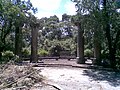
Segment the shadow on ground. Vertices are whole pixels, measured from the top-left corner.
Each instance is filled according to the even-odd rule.
[[[90,78],[91,79],[97,81],[106,81],[111,85],[115,87],[119,86],[120,84],[120,72],[113,72],[102,70],[95,70],[91,69],[93,70],[90,69],[89,70],[85,70],[83,71],[83,75],[89,76]]]

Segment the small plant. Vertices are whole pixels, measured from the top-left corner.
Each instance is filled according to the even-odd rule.
[[[19,56],[15,55],[12,51],[4,51],[2,54],[2,62],[6,63],[7,62],[11,61],[11,60],[15,62],[18,61],[19,61]]]
[[[12,60],[12,58],[16,55],[11,51],[6,51],[2,53],[2,60],[6,62],[10,60]]]
[[[120,50],[117,50],[116,53],[116,66],[119,71],[120,69]]]
[[[7,58],[11,58],[10,59],[14,57],[14,53],[11,51],[6,51],[2,53],[2,56]]]
[[[93,54],[92,50],[88,49],[87,48],[84,52],[84,55],[89,58],[93,55]]]
[[[101,58],[104,59],[109,59],[109,52],[105,50],[101,50]]]
[[[14,61],[17,62],[20,60],[19,56],[15,55],[13,58]]]
[[[38,52],[39,55],[42,56],[46,56],[50,53],[49,52],[43,49],[40,49]]]
[[[25,56],[29,56],[31,52],[30,51],[28,48],[23,48],[22,51],[22,55]]]

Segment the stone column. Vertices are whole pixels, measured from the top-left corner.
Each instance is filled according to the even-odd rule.
[[[77,22],[78,31],[77,42],[77,56],[76,60],[77,58],[77,63],[80,64],[84,64],[85,63],[84,54],[84,35],[83,37],[84,30],[82,30],[81,25],[81,23],[79,22]]]
[[[38,50],[37,51],[38,42],[37,44],[38,40],[37,37],[38,39],[38,29],[39,23],[35,23],[37,22],[31,24],[31,26],[32,31],[31,32],[31,37],[32,35],[31,40],[31,55],[30,62],[38,62],[38,56],[37,54]]]

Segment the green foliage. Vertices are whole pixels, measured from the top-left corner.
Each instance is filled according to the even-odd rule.
[[[120,8],[120,0],[115,0],[115,4],[117,8]]]
[[[15,54],[11,51],[7,51],[3,52],[2,56],[5,57],[12,58],[14,55]]]
[[[116,53],[116,56],[120,58],[120,50],[118,49]]]
[[[31,52],[29,48],[23,48],[22,51],[22,55],[24,56],[28,56],[32,53]]]
[[[46,56],[49,55],[49,52],[43,49],[41,49],[38,51],[38,55],[42,56]]]
[[[116,63],[117,63],[116,67],[120,70],[120,50],[117,50],[116,57]]]
[[[86,57],[90,57],[94,55],[93,54],[92,50],[88,49],[86,49],[84,50],[84,54]]]
[[[108,50],[101,50],[101,59],[105,59],[103,60],[109,59],[109,54]]]
[[[14,54],[13,61],[17,62],[21,60],[20,59],[19,56],[15,55]]]
[[[2,54],[2,62],[7,62],[11,60],[16,61],[20,60],[18,59],[20,58],[11,51],[4,51]]]
[[[71,44],[70,46],[71,54],[75,55],[77,51],[76,46],[76,44]]]
[[[13,52],[11,51],[4,51],[2,54],[2,61],[7,62],[9,61],[15,56]]]
[[[44,40],[42,43],[42,40],[39,44],[39,48],[42,49],[46,50],[51,54],[53,54],[52,49],[53,47],[60,46],[60,50],[67,50],[71,51],[71,54],[75,54],[76,50],[76,43],[74,38],[68,37],[70,38],[66,38],[58,40],[57,39],[49,40],[49,38]]]
[[[29,24],[31,12],[32,10],[35,13],[37,9],[33,7],[31,2],[29,1],[31,0],[0,0],[0,60],[1,58],[4,59],[11,59],[11,55],[10,57],[6,56],[3,56],[3,58],[1,55],[2,51],[4,53],[3,51],[9,50],[11,51],[15,50],[16,55],[17,54],[16,52],[17,50],[20,54],[21,53],[21,49],[23,49],[18,47],[16,43],[18,43],[13,41],[18,41],[20,44],[18,44],[22,47],[21,45],[20,45],[22,40],[22,33],[21,33],[23,28],[23,24],[24,25],[30,26],[27,24]],[[28,52],[27,50],[23,50],[23,52],[25,55],[29,53]],[[18,57],[16,56],[13,57],[17,57],[15,58],[13,59],[16,59]],[[15,49],[17,47],[19,48],[17,49]],[[6,51],[5,55],[7,53]],[[26,28],[25,26],[24,28]],[[29,31],[30,33],[30,30]]]
[[[119,50],[120,42],[119,44],[120,38],[120,27],[119,29],[120,23],[120,13],[118,12],[120,1],[120,0],[103,0],[103,2],[101,2],[102,7],[100,7],[100,0],[70,0],[73,1],[75,3],[76,3],[77,10],[79,21],[81,24],[81,28],[84,29],[85,40],[88,40],[84,42],[86,43],[86,44],[91,46],[91,44],[95,44],[95,42],[99,41],[100,45],[104,51],[102,54],[102,58],[109,60],[110,60],[111,66],[113,69],[115,66],[116,62],[114,61],[118,60],[114,57],[120,56],[117,53],[118,48]],[[73,21],[77,21],[77,18],[73,17]],[[90,47],[91,48],[94,46]],[[88,43],[90,44],[87,44]]]

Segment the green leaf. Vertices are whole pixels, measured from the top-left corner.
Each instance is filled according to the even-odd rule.
[[[120,9],[120,0],[116,0],[115,2],[118,9],[119,7]]]

